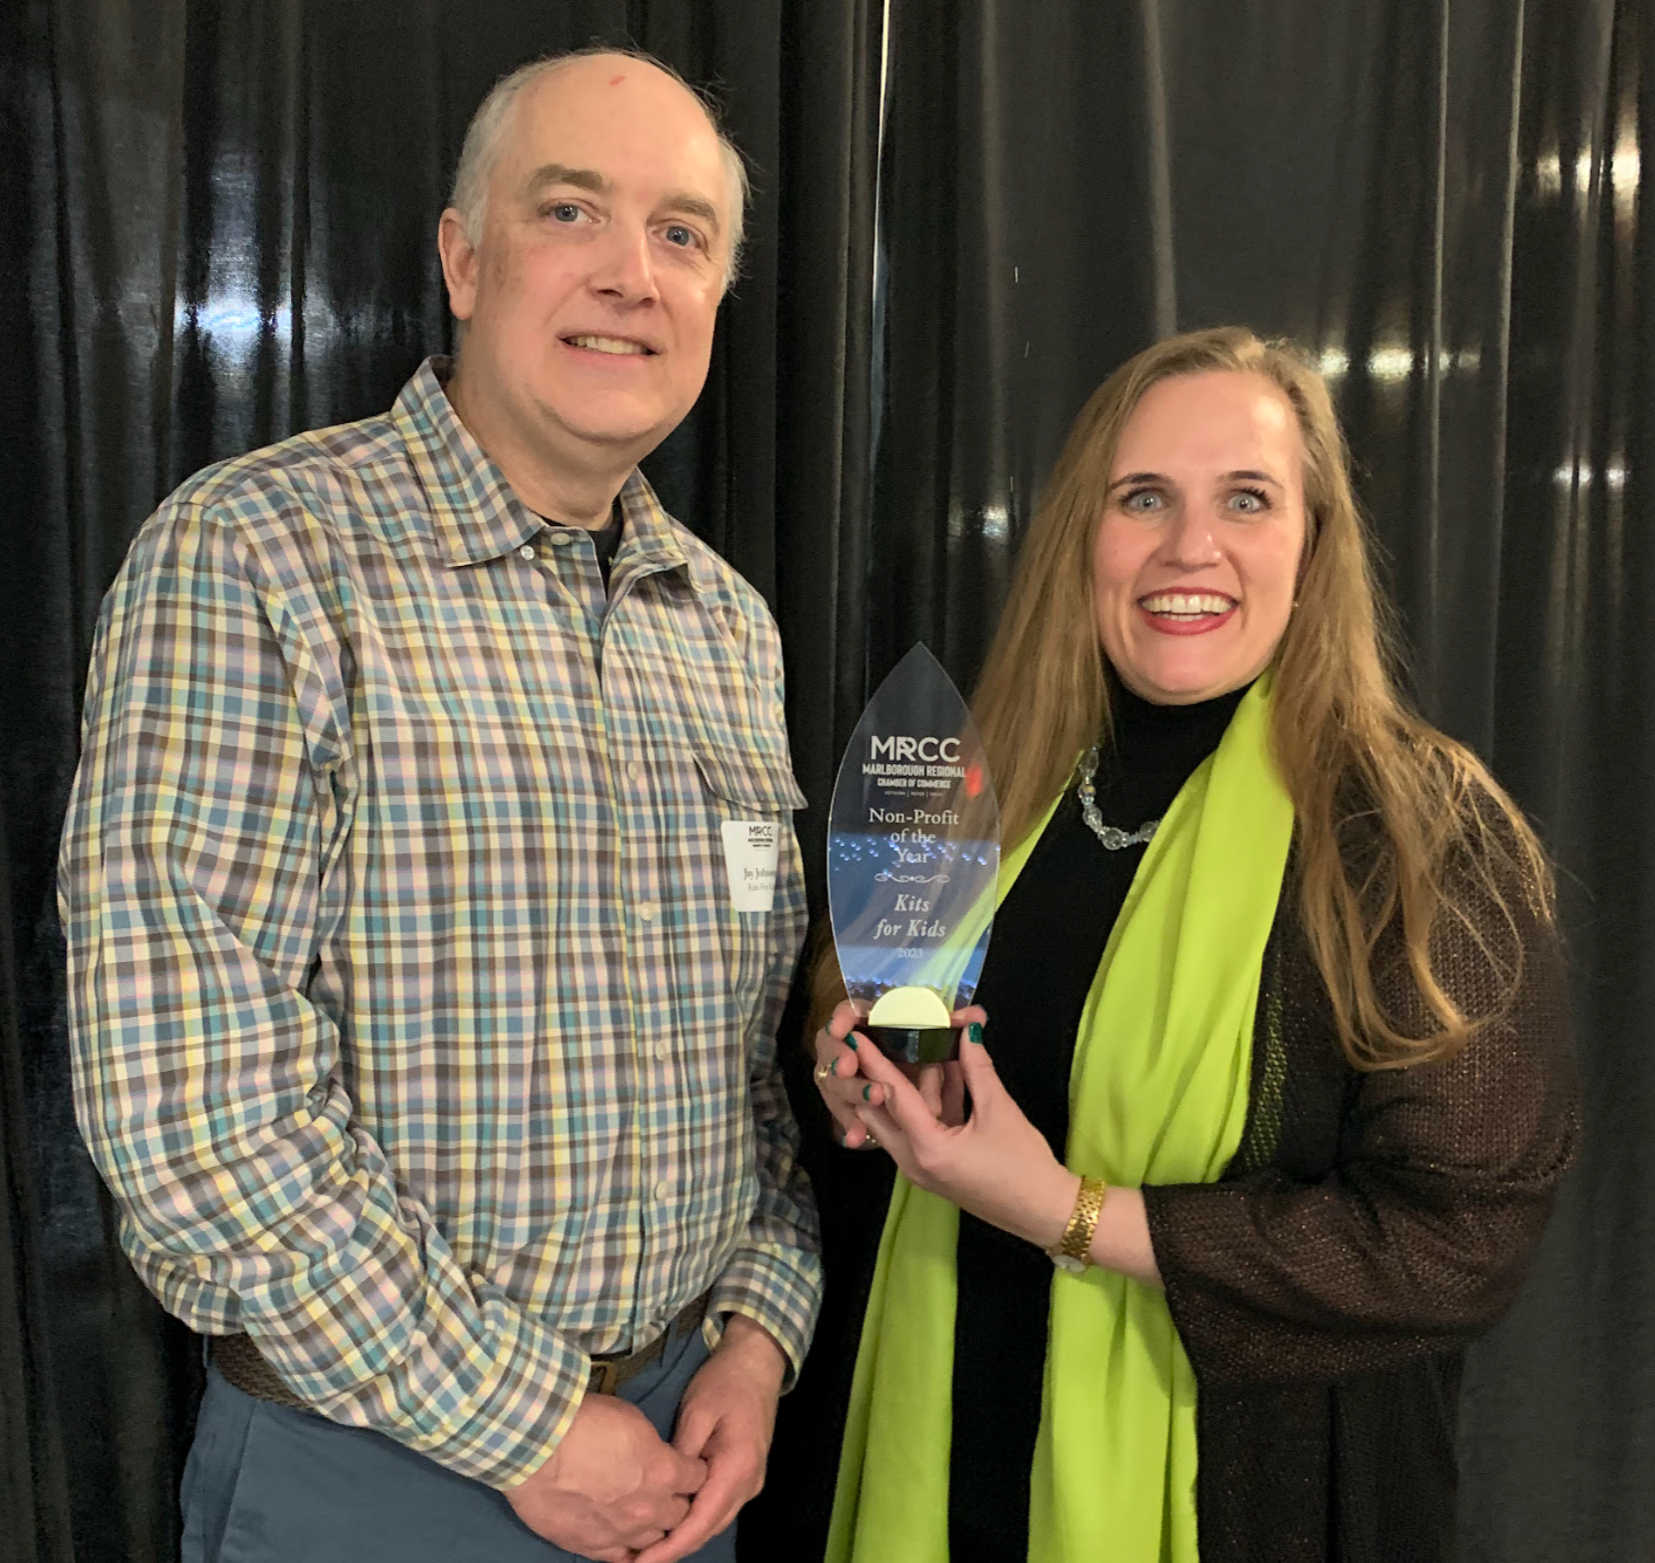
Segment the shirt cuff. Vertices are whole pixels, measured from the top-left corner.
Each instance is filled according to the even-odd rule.
[[[447,1407],[434,1428],[425,1417],[421,1435],[405,1440],[448,1469],[500,1490],[526,1480],[544,1463],[567,1432],[585,1396],[591,1366],[589,1357],[553,1332],[512,1309],[501,1309],[493,1324],[491,1369],[469,1396]]]
[[[728,1315],[740,1314],[759,1324],[776,1340],[787,1360],[782,1392],[792,1389],[814,1332],[822,1294],[822,1271],[819,1256],[798,1249],[767,1245],[739,1249],[712,1288],[704,1334],[710,1349],[718,1345]]]

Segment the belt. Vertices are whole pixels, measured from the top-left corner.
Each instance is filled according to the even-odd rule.
[[[625,1383],[664,1357],[669,1345],[675,1345],[700,1326],[706,1314],[710,1294],[704,1292],[685,1306],[669,1323],[666,1329],[649,1344],[629,1354],[610,1354],[592,1357],[587,1389],[589,1393],[613,1395]]]
[[[285,1383],[261,1354],[250,1336],[244,1333],[209,1338],[209,1357],[227,1383],[251,1397],[288,1408],[309,1411],[314,1410]],[[704,1292],[684,1307],[655,1339],[635,1352],[592,1356],[587,1393],[615,1395],[621,1386],[663,1358],[667,1350],[700,1325],[706,1314],[709,1294]]]

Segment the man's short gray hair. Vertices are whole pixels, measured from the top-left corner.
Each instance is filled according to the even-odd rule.
[[[459,212],[467,240],[474,246],[481,238],[485,216],[488,184],[499,155],[503,134],[518,95],[532,83],[579,59],[602,55],[618,55],[655,67],[682,85],[701,106],[716,137],[730,188],[730,217],[724,283],[726,291],[737,277],[744,235],[745,208],[751,189],[744,159],[722,127],[715,101],[686,81],[675,69],[648,53],[635,49],[594,46],[525,63],[497,81],[478,107],[466,131],[448,204]]]

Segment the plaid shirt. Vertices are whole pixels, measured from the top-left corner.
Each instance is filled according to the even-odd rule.
[[[662,509],[637,473],[620,494],[626,524],[607,595],[588,535],[545,523],[521,504],[452,412],[433,363],[425,364],[387,416],[304,435],[196,475],[149,519],[105,603],[87,691],[85,743],[62,850],[76,1092],[81,1129],[120,1206],[125,1251],[167,1308],[203,1333],[246,1330],[292,1389],[335,1420],[378,1428],[467,1476],[507,1486],[543,1461],[579,1406],[592,1354],[639,1346],[710,1285],[712,1337],[730,1311],[761,1322],[798,1365],[821,1291],[815,1220],[776,1057],[775,1029],[805,921],[777,632],[759,595]],[[734,910],[720,828],[724,821],[771,821],[782,843],[773,910]]]

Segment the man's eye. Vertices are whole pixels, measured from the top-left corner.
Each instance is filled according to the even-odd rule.
[[[560,202],[551,204],[544,210],[555,222],[567,224],[579,221],[583,214],[579,204],[571,202]]]
[[[693,229],[681,224],[671,224],[663,231],[668,243],[676,247],[691,248],[699,244],[699,236]]]

